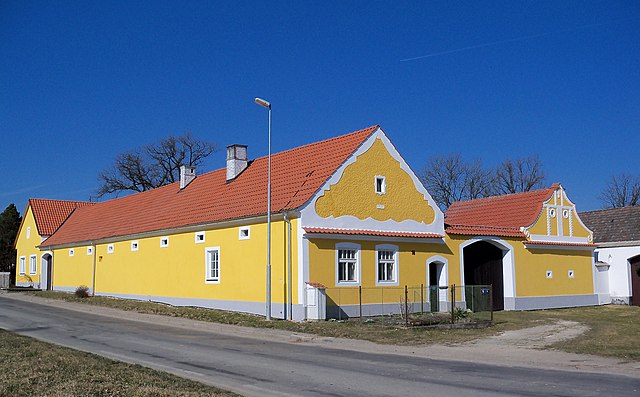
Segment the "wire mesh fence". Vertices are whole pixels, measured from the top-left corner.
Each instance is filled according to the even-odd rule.
[[[326,318],[339,320],[358,319],[374,322],[381,322],[385,324],[424,325],[443,323],[453,323],[477,321],[493,321],[492,285],[442,286],[421,286],[345,287],[326,288]]]

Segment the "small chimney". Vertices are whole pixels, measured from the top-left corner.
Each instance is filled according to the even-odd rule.
[[[233,180],[247,168],[247,146],[245,145],[236,144],[227,146],[226,180],[229,181]]]
[[[187,185],[189,185],[196,177],[196,170],[195,166],[188,166],[182,165],[180,168],[180,190],[184,189]]]

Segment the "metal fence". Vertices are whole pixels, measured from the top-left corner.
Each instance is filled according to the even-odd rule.
[[[434,322],[451,322],[493,320],[492,285],[410,286],[363,287],[359,286],[326,288],[326,318],[331,319],[344,320],[357,318],[388,323],[395,323],[408,325],[426,316],[426,320],[430,319]]]

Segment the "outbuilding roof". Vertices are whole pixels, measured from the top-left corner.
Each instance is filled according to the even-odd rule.
[[[50,236],[58,229],[74,210],[77,208],[93,205],[95,203],[78,201],[59,200],[32,198],[28,203],[32,211],[38,232],[39,236]]]
[[[640,241],[640,206],[630,206],[628,207],[616,208],[579,213],[580,218],[588,228],[593,231],[595,243],[618,242]]]
[[[265,215],[267,211],[267,156],[249,162],[248,167],[234,179],[226,182],[226,167],[197,176],[186,188],[180,190],[178,182],[155,189],[99,203],[93,206],[78,208],[55,234],[45,241],[41,246],[51,246],[104,239],[175,228],[208,224],[223,221]],[[272,179],[272,213],[296,209],[305,204],[325,182],[378,127],[378,125],[326,140],[302,146],[271,155]]]
[[[548,188],[533,191],[455,202],[448,209],[445,214],[445,231],[450,234],[471,235],[490,235],[510,237],[525,237],[521,228],[529,227],[535,222],[542,210],[543,203],[548,200],[560,185],[555,184]]]

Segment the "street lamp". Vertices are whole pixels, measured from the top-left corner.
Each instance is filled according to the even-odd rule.
[[[271,106],[270,102],[260,98],[255,98],[255,103],[263,107],[268,109],[268,190],[267,194],[268,198],[267,209],[267,257],[266,280],[266,320],[271,320]]]

